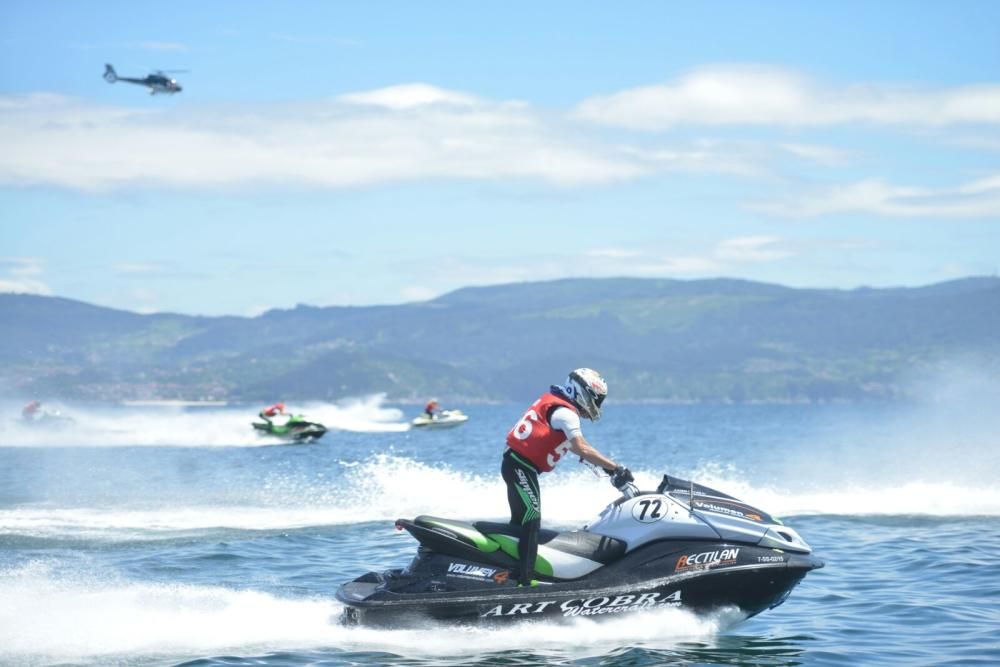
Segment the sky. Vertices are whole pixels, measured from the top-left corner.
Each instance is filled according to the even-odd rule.
[[[0,291],[52,295],[138,312],[253,316],[273,308],[400,303],[429,299],[460,287],[569,277],[738,278],[802,287],[914,286],[1000,271],[1000,1],[687,2],[189,2],[71,2],[6,0],[0,4]],[[176,95],[150,95],[144,87],[102,79],[105,62],[127,77],[168,69],[184,89]]]

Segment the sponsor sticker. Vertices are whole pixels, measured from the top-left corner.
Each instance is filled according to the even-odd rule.
[[[653,608],[681,606],[681,590],[666,594],[658,592],[609,596],[600,596],[588,598],[573,598],[559,603],[555,600],[548,600],[540,602],[505,604],[497,605],[480,614],[480,618],[503,616],[529,615],[558,610],[564,617],[604,615],[633,612]]]
[[[745,518],[757,522],[762,522],[763,518],[758,514],[750,512],[744,512],[735,508],[713,502],[708,502],[699,500],[695,500],[693,504],[696,508],[705,510],[716,513],[724,514],[741,518]]]
[[[468,577],[485,579],[492,578],[497,574],[498,568],[483,567],[464,563],[455,563],[453,562],[448,564],[448,575],[454,575]]]
[[[726,549],[700,552],[693,554],[682,555],[678,560],[675,567],[675,572],[677,572],[700,569],[709,569],[713,567],[729,565],[734,564],[737,560],[740,549],[737,548]]]

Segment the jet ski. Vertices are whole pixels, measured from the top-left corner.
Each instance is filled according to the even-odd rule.
[[[672,606],[702,612],[733,607],[749,617],[781,604],[808,572],[824,566],[797,532],[772,516],[733,497],[699,484],[665,475],[655,491],[639,491],[631,483],[622,487],[623,495],[608,505],[592,523],[572,532],[541,530],[535,570],[539,579],[537,586],[516,586],[519,526],[481,521],[473,523],[429,516],[397,520],[395,528],[409,532],[419,543],[417,554],[405,568],[368,573],[339,587],[335,597],[346,605],[340,620],[347,625],[406,626],[428,620],[463,623],[488,623],[549,618],[606,617]]]
[[[311,442],[319,439],[327,432],[327,428],[322,424],[306,420],[302,415],[295,415],[290,417],[284,423],[273,423],[268,421],[258,422],[252,422],[252,426],[261,434],[271,435],[285,440],[297,442]]]
[[[423,414],[412,420],[410,425],[414,428],[434,429],[455,427],[467,421],[469,417],[460,410],[454,409],[439,412],[433,418]]]
[[[71,417],[64,415],[58,411],[41,410],[30,415],[22,417],[22,422],[36,427],[51,428],[62,428],[71,426],[75,424],[75,420]]]
[[[33,400],[24,405],[21,411],[22,423],[29,424],[34,427],[59,428],[74,424],[75,420],[70,417],[64,415],[58,410],[51,410],[44,408],[42,402],[38,400]]]

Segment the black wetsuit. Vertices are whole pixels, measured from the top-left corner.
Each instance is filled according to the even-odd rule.
[[[511,516],[510,523],[520,527],[518,580],[522,585],[529,586],[534,574],[534,565],[537,555],[540,524],[540,493],[537,469],[528,461],[508,448],[503,455],[501,474],[507,486],[507,493]]]

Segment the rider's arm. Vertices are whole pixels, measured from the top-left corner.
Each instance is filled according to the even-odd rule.
[[[606,470],[613,470],[617,468],[617,464],[602,454],[587,442],[583,436],[579,435],[570,439],[570,450],[584,460],[590,463],[598,466]]]
[[[574,411],[561,407],[552,412],[549,422],[552,427],[563,431],[567,438],[570,450],[584,460],[607,470],[615,469],[618,465],[602,454],[587,442],[581,431],[579,417]]]

